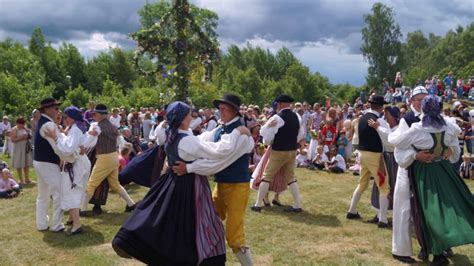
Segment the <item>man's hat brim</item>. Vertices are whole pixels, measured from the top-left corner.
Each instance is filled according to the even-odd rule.
[[[37,108],[39,110],[44,110],[45,108],[54,107],[52,106],[57,106],[61,105],[61,102],[55,101],[53,102],[52,102],[44,104]]]

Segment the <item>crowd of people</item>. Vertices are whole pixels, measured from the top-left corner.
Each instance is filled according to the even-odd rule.
[[[253,212],[264,214],[267,207],[285,205],[278,199],[281,192],[290,190],[294,203],[283,210],[296,214],[302,212],[300,189],[295,172],[295,166],[338,175],[351,170],[360,180],[352,195],[345,218],[351,220],[363,219],[356,206],[373,178],[371,201],[376,215],[368,221],[382,229],[393,228],[392,250],[393,258],[404,263],[414,263],[409,224],[415,224],[417,238],[422,249],[419,258],[425,260],[432,254],[434,264],[443,265],[452,253],[451,247],[474,242],[474,198],[462,179],[474,179],[474,165],[471,160],[474,118],[474,110],[469,111],[465,100],[469,93],[448,94],[454,83],[451,72],[443,81],[445,90],[440,94],[439,81],[436,77],[412,89],[403,86],[402,76],[398,72],[392,89],[384,78],[383,86],[385,94],[370,93],[367,102],[362,96],[353,103],[333,104],[328,97],[324,104],[297,102],[290,95],[279,95],[270,106],[243,105],[237,95],[227,94],[215,101],[213,106],[200,109],[182,102],[174,102],[160,108],[111,108],[91,101],[87,110],[72,106],[59,110],[60,102],[52,98],[45,98],[33,112],[29,129],[24,118],[19,117],[12,128],[6,115],[0,125],[4,138],[4,152],[10,155],[18,176],[18,184],[5,163],[1,161],[0,197],[11,198],[20,195],[22,186],[30,183],[29,168],[34,167],[37,174],[36,226],[38,230],[65,231],[61,211],[68,211],[69,235],[82,234],[81,216],[100,214],[110,188],[126,202],[125,212],[132,212],[113,240],[113,249],[122,257],[132,257],[148,264],[179,264],[224,265],[226,258],[225,241],[243,266],[253,264],[250,250],[245,241],[245,214],[251,189],[257,192],[256,202],[249,207]],[[124,187],[130,181],[151,188],[146,196],[136,204]],[[214,176],[216,186],[212,192],[206,176]],[[51,199],[53,212],[51,226],[47,212]],[[388,219],[388,210],[393,210],[393,222]],[[275,192],[273,200],[269,201],[269,192]],[[87,211],[89,203],[95,205],[91,212]]]

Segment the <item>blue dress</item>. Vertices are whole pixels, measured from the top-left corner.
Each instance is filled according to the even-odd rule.
[[[150,190],[132,213],[113,239],[112,244],[119,255],[123,255],[123,252],[147,264],[154,265],[224,265],[226,260],[225,253],[225,238],[223,225],[216,213],[212,204],[211,191],[206,177],[193,174],[178,176],[171,171],[169,171],[154,182]],[[165,148],[169,165],[174,165],[175,161],[181,160],[178,154],[178,145],[181,139],[188,135],[179,133],[173,142],[168,144]]]

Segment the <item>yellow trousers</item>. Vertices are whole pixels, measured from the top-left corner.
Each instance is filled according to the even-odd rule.
[[[93,195],[95,190],[101,183],[105,179],[107,179],[111,190],[117,193],[122,188],[119,182],[118,177],[118,167],[119,165],[117,152],[96,155],[97,160],[92,170],[91,175],[88,182],[86,190],[87,195]]]
[[[267,164],[265,168],[263,175],[263,180],[272,181],[276,174],[282,169],[285,180],[287,184],[294,180],[295,178],[294,170],[295,166],[296,150],[290,151],[278,151],[272,150]]]
[[[246,209],[250,192],[250,186],[248,182],[244,183],[217,183],[213,191],[213,195],[212,195],[215,208],[221,220],[225,221],[225,231],[227,243],[232,249],[234,253],[236,253],[245,246],[245,239],[244,222]]]
[[[371,176],[374,177],[375,182],[378,187],[381,194],[387,194],[389,190],[389,185],[388,174],[386,174],[385,181],[382,186],[380,186],[379,177],[377,173],[379,169],[380,159],[383,153],[378,153],[367,151],[360,151],[360,173],[359,188],[361,192],[365,191],[368,188]]]

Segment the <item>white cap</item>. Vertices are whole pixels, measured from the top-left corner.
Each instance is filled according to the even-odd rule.
[[[423,86],[418,86],[414,88],[411,94],[411,97],[413,97],[419,94],[428,94],[428,93],[427,89]]]

